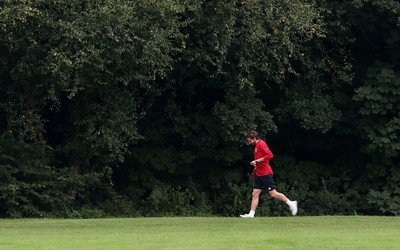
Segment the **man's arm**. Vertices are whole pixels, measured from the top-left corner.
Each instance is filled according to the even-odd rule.
[[[272,152],[271,152],[266,144],[262,145],[261,145],[258,150],[262,153],[262,157],[258,158],[251,162],[252,165],[255,166],[259,163],[262,162],[268,161],[272,159],[274,157]]]

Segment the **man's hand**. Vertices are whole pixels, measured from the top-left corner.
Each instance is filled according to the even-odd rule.
[[[255,160],[254,160],[249,163],[253,166],[255,166],[259,163]]]

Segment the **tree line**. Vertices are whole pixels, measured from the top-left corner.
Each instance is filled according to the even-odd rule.
[[[299,215],[343,214],[400,215],[400,174],[399,170],[400,132],[400,48],[400,4],[394,0],[317,1],[313,0],[163,0],[69,0],[3,0],[0,7],[0,217],[71,217],[211,215],[236,216],[248,209],[251,186],[248,176],[252,170],[246,161],[252,159],[252,149],[245,144],[244,132],[256,129],[267,142],[275,157],[271,162],[278,188],[299,202]],[[288,215],[286,209],[275,209],[281,205],[263,195],[258,214],[272,216]]]

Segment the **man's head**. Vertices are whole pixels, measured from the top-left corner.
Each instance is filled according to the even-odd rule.
[[[247,133],[246,138],[246,139],[248,143],[249,144],[254,146],[260,138],[258,133],[255,131],[251,131]]]

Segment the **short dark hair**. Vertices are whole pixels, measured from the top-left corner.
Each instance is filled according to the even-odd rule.
[[[252,130],[254,131],[249,131],[246,136],[246,138],[255,139],[260,139],[259,135],[256,131]]]

